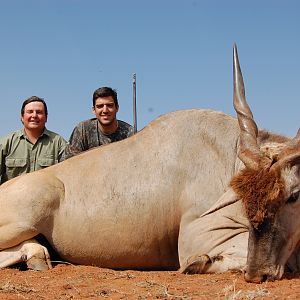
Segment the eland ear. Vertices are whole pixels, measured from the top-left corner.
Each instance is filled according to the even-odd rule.
[[[278,158],[278,161],[271,167],[274,168],[283,168],[288,165],[290,166],[299,165],[300,165],[300,128],[299,128],[295,137],[291,140],[289,144],[280,154]]]

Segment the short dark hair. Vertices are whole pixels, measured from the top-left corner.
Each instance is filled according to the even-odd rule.
[[[24,114],[25,106],[30,103],[33,102],[39,102],[43,103],[46,116],[48,116],[48,112],[47,105],[43,98],[41,98],[36,96],[32,96],[30,97],[23,102],[21,110],[21,115],[23,116]]]
[[[93,107],[95,107],[96,99],[103,97],[107,97],[111,96],[113,98],[115,106],[118,108],[119,107],[117,95],[117,91],[116,90],[109,87],[101,87],[94,91],[93,96]]]

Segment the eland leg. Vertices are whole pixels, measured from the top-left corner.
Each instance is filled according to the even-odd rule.
[[[244,215],[241,201],[234,198],[235,196],[231,191],[227,191],[220,199],[210,210],[200,216],[194,214],[194,211],[189,214],[187,213],[182,219],[179,235],[179,247],[180,271],[184,273],[219,273],[236,270],[243,270],[246,266],[248,246],[248,220]]]
[[[5,267],[20,261],[25,261],[28,267],[37,270],[50,269],[51,265],[47,249],[41,245],[35,240],[30,240],[45,232],[51,232],[53,213],[59,206],[61,200],[64,196],[64,185],[57,177],[41,172],[32,172],[32,173],[12,179],[0,186],[0,205],[1,209],[0,214],[0,267]]]
[[[47,249],[32,238],[37,235],[37,232],[28,224],[24,222],[12,222],[5,225],[0,226],[0,268],[8,267],[21,262],[26,262],[28,268],[35,270],[43,270],[52,268],[49,254]]]
[[[35,240],[31,239],[23,242],[16,246],[0,251],[0,268],[8,267],[21,262],[26,262],[28,268],[35,270],[47,270],[52,268],[49,254],[47,248],[41,245]]]

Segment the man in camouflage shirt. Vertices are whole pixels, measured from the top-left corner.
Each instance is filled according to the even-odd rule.
[[[79,123],[74,129],[70,137],[69,142],[65,149],[64,155],[64,159],[67,159],[89,149],[114,142],[122,140],[132,135],[133,135],[133,127],[127,123],[116,118],[119,107],[117,96],[117,92],[109,87],[101,87],[94,92],[93,97],[93,105],[92,110],[96,117]]]

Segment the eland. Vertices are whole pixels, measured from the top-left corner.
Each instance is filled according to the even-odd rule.
[[[220,112],[198,109],[178,111],[159,117],[134,136],[119,142],[88,151],[51,167],[12,179],[0,186],[0,267],[4,268],[24,260],[30,269],[41,270],[52,268],[48,249],[35,238],[42,235],[61,258],[71,263],[118,269],[162,270],[179,270],[185,273],[204,273],[225,272],[231,270],[243,270],[246,281],[257,282],[282,278],[286,266],[295,272],[300,269],[300,261],[297,248],[300,241],[300,211],[299,190],[300,140],[299,135],[292,139],[258,129],[246,100],[242,75],[239,64],[236,46],[234,46],[234,106],[237,113],[237,119]]]

